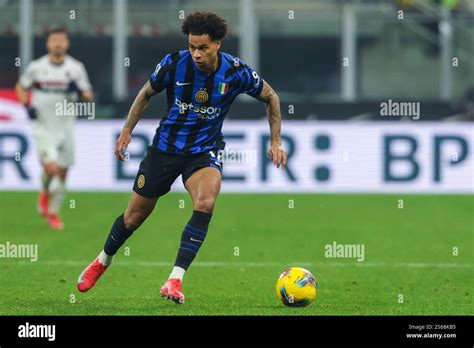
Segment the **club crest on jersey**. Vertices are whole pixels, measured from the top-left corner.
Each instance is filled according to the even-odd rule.
[[[145,177],[142,173],[138,178],[137,183],[138,188],[140,188],[140,189],[144,187],[145,183]]]
[[[204,103],[208,101],[209,97],[208,93],[204,90],[200,89],[195,95],[195,99],[200,103]]]
[[[226,83],[220,82],[218,88],[219,93],[222,95],[223,95],[228,91],[229,87],[229,83]]]

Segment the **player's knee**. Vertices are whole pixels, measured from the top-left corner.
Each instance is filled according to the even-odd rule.
[[[55,173],[54,170],[49,169],[45,169],[45,172],[47,176],[52,177],[56,174]]]
[[[145,220],[147,216],[147,215],[141,212],[132,212],[126,211],[124,214],[124,223],[126,228],[130,230],[134,230],[138,228]]]
[[[213,211],[215,203],[215,198],[211,197],[205,197],[201,198],[197,198],[195,204],[194,209],[200,211],[211,213]]]
[[[44,165],[44,170],[47,175],[51,177],[56,175],[58,170],[58,166],[53,162],[49,163]]]

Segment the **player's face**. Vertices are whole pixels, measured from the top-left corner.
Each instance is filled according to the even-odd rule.
[[[54,33],[50,35],[49,36],[47,40],[46,46],[49,53],[55,56],[60,56],[65,55],[69,47],[69,41],[67,35],[63,33]]]
[[[210,39],[208,34],[198,35],[189,34],[188,40],[189,48],[192,58],[198,68],[205,71],[210,69],[216,61],[217,57],[217,53],[221,45],[221,41],[213,41]]]

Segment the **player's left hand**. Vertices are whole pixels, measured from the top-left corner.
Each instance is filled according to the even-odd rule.
[[[115,149],[115,154],[119,160],[124,161],[126,160],[126,156],[125,154],[128,146],[131,141],[131,136],[129,132],[125,130],[123,130],[120,135],[116,142]]]
[[[277,169],[278,168],[279,168],[281,164],[283,170],[286,166],[287,160],[287,156],[284,150],[277,144],[272,144],[268,152],[268,155],[272,160]]]

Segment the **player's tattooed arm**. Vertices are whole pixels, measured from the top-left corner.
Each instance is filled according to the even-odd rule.
[[[124,130],[128,130],[130,134],[131,133],[141,117],[143,113],[149,105],[151,97],[157,93],[151,86],[148,80],[139,92],[133,103],[131,107],[126,121],[124,126]]]
[[[115,150],[115,154],[120,160],[124,161],[125,159],[124,151],[125,151],[131,141],[131,134],[150,102],[151,97],[157,93],[152,87],[148,81],[142,88],[139,92],[132,105],[125,123],[120,135],[116,143]]]
[[[270,129],[271,146],[268,155],[272,160],[275,166],[285,168],[287,160],[287,156],[285,152],[281,147],[281,120],[280,101],[278,96],[276,93],[268,83],[264,81],[264,84],[261,93],[256,97],[265,103]]]

